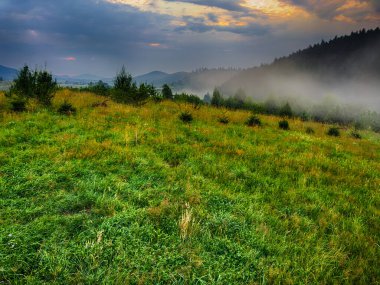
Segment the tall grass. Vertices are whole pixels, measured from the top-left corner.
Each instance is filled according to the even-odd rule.
[[[380,280],[379,246],[380,135],[362,130],[360,140],[353,138],[350,130],[340,130],[340,137],[327,136],[329,125],[290,119],[291,129],[285,132],[278,129],[278,117],[260,115],[262,128],[248,128],[244,123],[251,113],[244,111],[229,112],[229,125],[222,125],[217,120],[223,110],[206,106],[191,111],[195,119],[190,125],[177,119],[181,111],[176,103],[165,101],[158,104],[150,102],[140,108],[107,101],[107,107],[93,108],[93,104],[106,99],[92,94],[62,90],[57,93],[50,111],[30,105],[25,113],[10,112],[4,97],[0,94],[0,281],[6,284],[203,284],[328,284],[332,283],[375,284]],[[76,116],[61,116],[56,111],[65,100],[77,109]],[[305,132],[308,127],[315,131],[311,136]]]

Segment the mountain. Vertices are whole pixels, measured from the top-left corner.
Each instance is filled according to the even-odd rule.
[[[203,93],[212,91],[215,87],[220,85],[224,82],[230,79],[237,74],[241,70],[231,69],[207,69],[203,68],[192,72],[178,72],[170,74],[163,72],[159,71],[155,71],[142,75],[135,77],[134,79],[138,84],[145,83],[152,84],[159,88],[164,84],[168,84],[172,87],[174,91],[179,92],[183,91],[196,93],[202,95]]]
[[[144,83],[146,83],[156,85],[160,85],[169,75],[170,74],[160,71],[152,71],[152,72],[142,75],[138,76],[134,78],[135,82],[139,84]]]
[[[284,57],[274,60],[271,64],[253,68],[243,71],[221,85],[220,90],[227,95],[233,95],[241,87],[248,95],[257,98],[264,98],[270,96],[293,96],[298,98],[306,96],[312,98],[321,97],[332,94],[337,97],[359,99],[367,96],[379,98],[378,85],[380,81],[380,28],[372,30],[353,32],[349,35],[334,38],[329,41],[324,41]]]
[[[7,67],[2,65],[0,65],[0,77],[5,81],[12,81],[17,75],[18,71],[16,69]]]

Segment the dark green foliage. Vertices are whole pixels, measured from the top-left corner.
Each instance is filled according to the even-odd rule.
[[[220,93],[218,89],[214,89],[211,101],[211,105],[216,107],[220,107],[223,106],[224,99],[223,99],[221,94]]]
[[[203,102],[198,96],[190,94],[182,93],[180,94],[178,94],[174,95],[174,101],[178,102],[189,103],[193,106],[194,109],[198,109],[204,104]]]
[[[306,112],[302,112],[299,116],[302,121],[307,122],[305,121],[310,121],[310,119],[311,119],[309,114]]]
[[[226,108],[235,110],[238,109],[243,109],[244,103],[245,105],[244,100],[238,98],[234,96],[235,97],[230,97],[225,100],[224,100],[223,104]]]
[[[350,135],[352,135],[350,136],[356,139],[362,139],[362,136],[356,131],[352,131]]]
[[[333,127],[329,128],[329,129],[327,133],[329,136],[333,136],[338,137],[340,136],[340,132],[338,128],[334,127]]]
[[[43,105],[49,107],[47,106],[51,106],[52,100],[57,87],[57,83],[53,80],[52,74],[45,70],[43,71],[35,71],[34,74],[35,82],[34,91],[34,95],[37,100]]]
[[[11,97],[13,95],[24,98],[30,98],[34,97],[34,93],[35,77],[33,73],[32,73],[27,65],[25,65],[19,72],[17,77],[18,78],[14,79],[13,84],[10,90]]]
[[[101,80],[98,81],[98,82],[94,84],[92,83],[89,84],[88,88],[85,88],[86,91],[86,89],[90,92],[92,92],[98,95],[103,96],[109,96],[110,94],[110,89],[111,89],[109,85]]]
[[[117,74],[115,79],[114,82],[114,88],[118,90],[121,90],[127,93],[131,90],[133,86],[132,82],[132,78],[131,74],[127,73],[124,65],[118,74]]]
[[[126,72],[124,65],[121,70],[117,75],[114,82],[114,87],[111,92],[111,96],[113,100],[119,103],[132,104],[136,106],[141,106],[145,104],[149,98],[160,101],[160,97],[157,93],[156,89],[151,85],[146,84],[142,84],[138,87],[135,82],[132,81],[132,76]]]
[[[313,128],[309,127],[306,128],[306,133],[309,134],[314,134],[315,132]]]
[[[171,89],[169,85],[168,84],[164,84],[162,87],[162,97],[165,99],[172,100],[173,98],[173,94]]]
[[[132,82],[132,76],[128,73],[126,71],[125,67],[123,66],[121,70],[116,76],[116,77],[114,81],[114,87],[111,93],[111,96],[113,100],[119,103],[132,103],[133,99],[132,98],[136,95],[137,91],[137,87],[135,83]]]
[[[22,98],[27,101],[28,99],[33,98],[37,99],[40,104],[47,107],[51,105],[52,99],[57,88],[57,83],[53,79],[52,74],[44,70],[40,71],[36,70],[32,73],[27,65],[18,73],[18,77],[14,80],[10,90],[8,96]]]
[[[187,112],[182,112],[179,117],[181,121],[185,123],[189,123],[193,121],[193,117],[191,113]]]
[[[264,110],[266,114],[278,115],[279,110],[278,106],[276,102],[273,98],[269,98],[264,104]]]
[[[229,118],[227,116],[223,116],[219,118],[218,117],[218,122],[222,123],[223,124],[228,124],[229,122]]]
[[[293,112],[289,103],[287,102],[285,105],[280,108],[279,113],[280,116],[285,117],[292,118],[293,116]]]
[[[246,122],[246,125],[251,127],[256,126],[261,126],[262,124],[262,123],[259,117],[258,117],[254,115],[250,116]]]
[[[285,130],[289,130],[289,124],[287,120],[283,120],[279,122],[279,128]]]
[[[26,111],[26,100],[22,98],[18,98],[16,97],[10,102],[11,104],[11,110],[15,112],[22,112]]]
[[[153,98],[156,97],[157,93],[155,89],[152,85],[145,84],[141,84],[137,90],[138,91],[131,94],[133,95],[131,98],[132,103],[135,105],[139,106],[145,104],[147,100],[151,97]]]
[[[66,101],[60,105],[57,111],[61,114],[64,115],[72,115],[76,113],[76,108],[72,106],[72,104]]]

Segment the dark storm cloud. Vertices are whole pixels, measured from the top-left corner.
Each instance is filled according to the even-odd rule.
[[[19,51],[23,51],[22,55],[31,58],[42,58],[49,59],[54,56],[75,56],[79,55],[91,56],[123,56],[130,59],[144,45],[151,42],[159,42],[165,44],[166,40],[166,34],[158,31],[158,27],[169,25],[170,16],[157,15],[149,13],[145,13],[126,5],[116,5],[94,0],[85,1],[69,0],[64,1],[32,0],[17,1],[17,4],[8,0],[1,0],[0,21],[0,36],[2,43],[0,47],[1,56],[0,63],[5,60],[10,61],[9,57],[14,57],[14,62],[18,65],[23,64],[18,61]]]
[[[195,4],[205,6],[211,7],[215,7],[230,11],[241,12],[249,12],[250,10],[242,6],[241,5],[242,1],[240,0],[165,0],[168,2],[182,2]]]
[[[373,6],[376,11],[376,12],[380,13],[380,1],[378,0],[371,0],[371,2]]]
[[[258,36],[270,33],[271,31],[270,27],[254,23],[247,24],[246,26],[234,26],[230,25],[226,26],[206,24],[206,20],[202,18],[186,17],[182,18],[187,22],[186,26],[181,26],[175,29],[179,32],[186,31],[191,31],[195,32],[202,33],[210,31],[225,32],[247,36]]]

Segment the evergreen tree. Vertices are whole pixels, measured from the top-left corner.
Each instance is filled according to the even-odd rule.
[[[14,79],[13,84],[10,90],[10,94],[12,95],[16,95],[18,97],[26,99],[27,98],[32,98],[34,95],[34,93],[35,77],[26,64],[19,72],[17,77],[18,78]]]
[[[211,99],[212,101],[210,94],[208,93],[204,95],[203,102],[207,104],[211,104]]]
[[[211,105],[217,107],[221,107],[223,105],[224,101],[218,89],[215,88],[213,92],[213,95],[211,101]]]
[[[116,102],[123,103],[131,103],[135,100],[133,98],[135,97],[138,90],[136,84],[132,82],[132,76],[128,73],[126,71],[125,67],[123,66],[121,70],[116,76],[115,80],[114,81],[114,88],[112,91],[112,97]]]
[[[51,102],[54,96],[54,94],[56,90],[57,85],[56,81],[53,80],[52,74],[45,70],[43,71],[35,71],[34,74],[34,79],[35,83],[34,90],[34,95],[35,97],[42,105],[47,106],[51,106]]]
[[[164,99],[167,99],[172,100],[173,98],[173,94],[171,89],[168,84],[164,84],[162,87],[162,95]]]
[[[293,112],[291,108],[291,107],[287,101],[286,104],[281,107],[279,111],[279,115],[283,117],[289,117],[289,118],[293,117]]]

